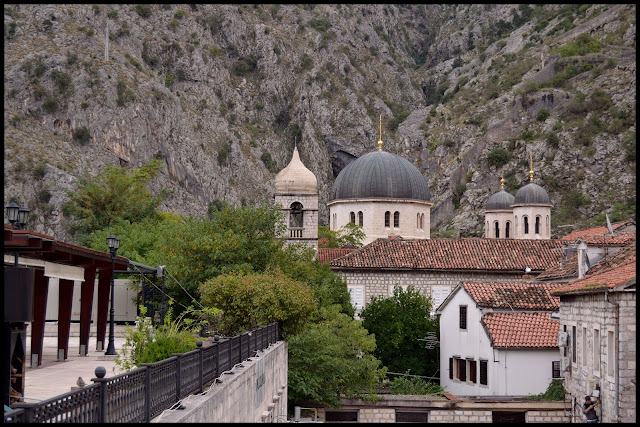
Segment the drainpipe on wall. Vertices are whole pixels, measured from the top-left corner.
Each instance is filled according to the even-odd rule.
[[[615,365],[615,410],[616,418],[615,422],[619,423],[619,380],[620,376],[619,371],[619,303],[613,302],[609,300],[609,291],[608,288],[605,292],[605,301],[610,304],[614,305],[615,309]]]

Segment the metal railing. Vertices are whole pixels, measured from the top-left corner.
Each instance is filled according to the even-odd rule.
[[[134,370],[108,378],[104,378],[105,370],[96,370],[96,378],[92,379],[94,384],[36,403],[15,403],[12,410],[4,413],[4,423],[39,423],[62,422],[94,423],[135,422],[148,422],[177,403],[186,396],[204,391],[203,387],[239,363],[256,355],[257,351],[263,350],[279,339],[278,323],[273,323],[264,327],[229,338],[220,340],[205,348],[198,341],[198,348],[187,353],[173,354],[170,358],[154,363],[145,364]]]

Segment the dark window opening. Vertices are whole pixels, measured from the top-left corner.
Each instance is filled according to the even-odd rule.
[[[358,411],[333,411],[327,410],[325,414],[325,421],[330,422],[334,421],[338,422],[353,421],[358,422]]]
[[[453,358],[449,358],[449,379],[453,379],[453,364],[454,360]]]
[[[467,307],[465,306],[460,306],[460,319],[459,321],[460,329],[467,329]]]
[[[471,382],[476,383],[477,379],[477,369],[476,364],[478,363],[474,360],[469,360],[469,378]]]
[[[538,234],[540,233],[540,218],[538,215],[535,219],[535,233]]]
[[[394,228],[398,228],[399,226],[399,215],[400,215],[398,211],[394,212]]]
[[[390,227],[390,213],[391,212],[387,211],[385,213],[385,227]]]
[[[492,411],[492,423],[525,423],[525,412],[505,411]]]
[[[290,205],[290,227],[297,228],[303,228],[303,206],[300,202],[295,202]]]
[[[510,222],[506,222],[505,234],[505,238],[509,238],[510,232]]]
[[[350,212],[350,222],[355,224],[356,220],[355,222],[355,214],[354,212]]]
[[[481,360],[480,363],[480,384],[485,385],[489,384],[488,383],[488,374],[487,370],[488,368],[488,364],[486,360]]]
[[[413,422],[428,423],[428,411],[421,411],[395,410],[395,422]]]
[[[553,379],[557,379],[562,378],[560,370],[560,361],[553,361],[552,364],[552,377]]]
[[[499,238],[499,222],[496,221],[494,224],[495,226],[495,238]]]
[[[577,355],[576,346],[576,326],[572,326],[571,347],[572,345],[572,362],[576,363],[576,353]]]
[[[466,360],[462,359],[458,359],[456,360],[458,367],[458,374],[457,376],[460,381],[466,381]]]
[[[529,230],[528,217],[524,216],[523,218],[524,234],[529,234]]]
[[[359,226],[363,226],[363,213],[364,212],[360,211],[358,213],[358,224]]]
[[[567,355],[567,346],[563,347],[563,356],[566,357]],[[566,334],[567,330],[567,326],[565,325],[563,325],[563,330]]]

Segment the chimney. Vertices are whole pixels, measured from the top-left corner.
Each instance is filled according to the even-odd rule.
[[[587,246],[585,242],[580,242],[577,249],[578,260],[578,279],[582,279],[588,270],[587,263]]]

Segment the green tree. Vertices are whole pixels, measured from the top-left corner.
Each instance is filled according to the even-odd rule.
[[[390,372],[403,373],[410,370],[411,374],[420,375],[434,375],[437,367],[437,353],[435,349],[429,350],[425,348],[424,342],[417,340],[427,336],[427,332],[438,332],[437,320],[430,319],[431,299],[423,295],[410,285],[405,292],[401,287],[395,286],[392,296],[387,298],[374,296],[361,313],[363,327],[376,336],[377,346],[374,355],[388,368]]]
[[[329,226],[318,226],[318,238],[321,239],[326,238],[327,242],[323,240],[319,247],[328,248],[338,248],[346,245],[361,246],[366,236],[361,226],[357,225],[354,223],[349,222],[343,227],[336,231],[330,230]]]
[[[134,171],[123,167],[108,166],[93,178],[80,178],[76,192],[69,191],[70,200],[62,208],[77,219],[78,223],[71,226],[70,231],[89,235],[92,231],[108,228],[120,220],[135,222],[154,215],[158,206],[165,194],[153,195],[147,187],[148,180],[157,174],[160,168],[160,163],[156,158]]]
[[[275,272],[246,274],[242,272],[233,272],[226,274],[222,274],[207,281],[200,286],[201,300],[208,307],[214,307],[223,310],[222,333],[226,335],[232,335],[274,322],[280,322],[280,333],[285,337],[300,332],[317,307],[311,289],[306,285],[286,277],[282,272]]]
[[[377,388],[386,372],[379,361],[372,354],[375,348],[375,338],[364,329],[359,322],[340,312],[337,306],[319,308],[317,317],[307,328],[298,334],[289,338],[288,396],[291,402],[322,404],[332,407],[340,407],[340,396],[364,398],[374,400]]]

